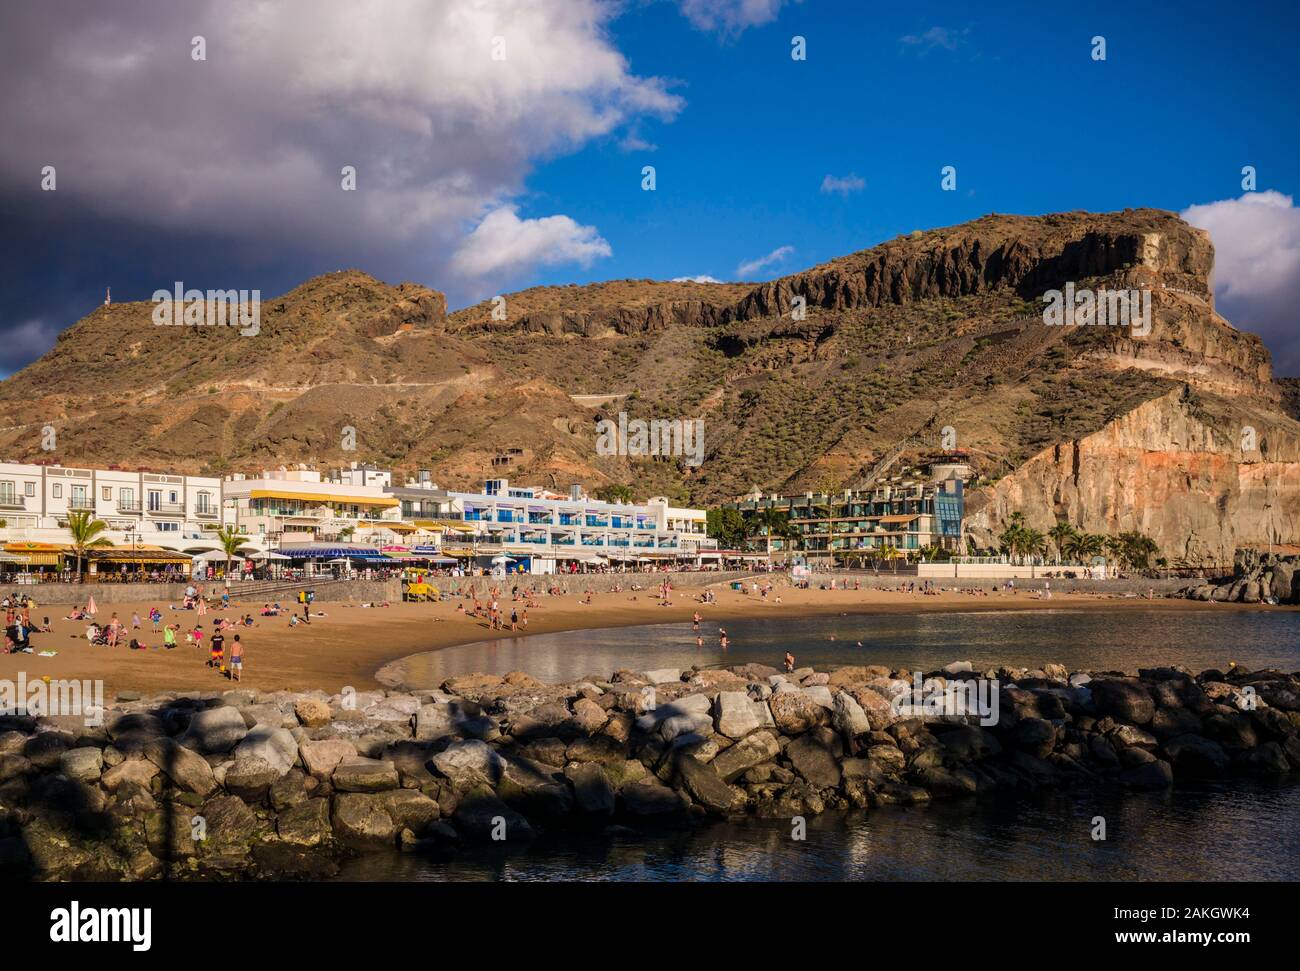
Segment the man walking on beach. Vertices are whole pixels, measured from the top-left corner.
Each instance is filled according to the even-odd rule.
[[[243,661],[243,647],[239,634],[233,636],[230,654],[230,671],[229,676],[230,680],[237,681],[241,680]]]

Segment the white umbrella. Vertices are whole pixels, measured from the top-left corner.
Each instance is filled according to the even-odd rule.
[[[277,553],[276,552],[261,552],[252,554],[249,558],[255,560],[278,561],[289,561],[292,557]]]
[[[227,558],[227,554],[221,550],[211,550],[204,553],[193,556],[192,559],[196,561],[213,562],[225,562]],[[242,561],[243,557],[233,553],[229,558],[233,561]]]
[[[494,564],[503,564],[509,562],[513,562],[515,558],[501,554],[492,558],[491,563]]]

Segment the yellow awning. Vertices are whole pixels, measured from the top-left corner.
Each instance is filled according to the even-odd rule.
[[[413,521],[417,527],[428,530],[450,530],[463,533],[470,533],[474,532],[474,528],[463,523],[441,520],[418,519]]]
[[[387,529],[399,533],[408,533],[416,531],[417,527],[410,523],[398,521],[398,522],[367,523],[358,525],[357,529]]]
[[[187,555],[159,549],[150,550],[121,548],[110,550],[97,549],[88,551],[87,558],[96,562],[119,564],[156,564],[160,563],[189,564],[192,559]]]
[[[289,490],[267,489],[252,489],[250,493],[250,499],[271,499],[294,500],[325,505],[334,504],[386,507],[395,507],[401,503],[398,499],[391,497],[367,497],[299,492]]]

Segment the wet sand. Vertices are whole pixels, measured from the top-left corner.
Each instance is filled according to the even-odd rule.
[[[490,631],[486,621],[459,614],[456,600],[435,604],[401,603],[366,608],[358,604],[316,603],[311,625],[290,628],[286,613],[274,619],[257,616],[263,602],[233,602],[229,611],[210,610],[202,621],[206,636],[217,618],[254,614],[255,626],[227,632],[227,652],[232,634],[238,632],[245,647],[244,687],[263,690],[319,688],[333,693],[348,685],[361,689],[380,687],[375,674],[384,665],[413,654],[498,637],[520,636],[509,631]],[[699,604],[700,587],[673,591],[671,606],[663,606],[653,591],[596,594],[588,606],[579,594],[538,597],[540,606],[528,609],[528,634],[623,626],[688,622],[697,609],[708,623],[761,615],[788,617],[842,613],[924,612],[1047,609],[1216,611],[1297,609],[1059,593],[1044,601],[1026,593],[980,596],[951,592],[930,596],[866,589],[860,591],[778,588],[781,605],[716,585],[717,604]],[[155,634],[146,616],[151,603],[101,607],[96,619],[106,624],[115,611],[128,628],[124,643],[115,648],[91,647],[84,637],[85,622],[67,620],[68,605],[37,606],[31,613],[35,623],[49,615],[52,632],[32,634],[33,654],[0,655],[0,678],[16,680],[20,671],[32,678],[104,680],[106,699],[124,691],[155,692],[228,689],[232,683],[208,666],[208,640],[201,650],[179,639],[175,650],[162,649],[162,633]],[[159,603],[166,623],[180,623],[185,632],[199,620],[194,611],[176,610]],[[124,646],[133,635],[141,638],[150,649],[132,651]],[[142,632],[130,632],[133,611],[142,617]],[[508,617],[511,605],[508,588],[498,601]],[[53,658],[38,656],[45,650],[58,652]]]

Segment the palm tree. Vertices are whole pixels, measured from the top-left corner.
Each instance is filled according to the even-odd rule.
[[[897,571],[897,558],[900,554],[898,548],[891,544],[887,544],[881,550],[881,557],[887,561],[893,563],[893,567],[895,574]]]
[[[233,526],[223,526],[216,532],[215,537],[220,544],[226,555],[226,563],[225,576],[229,578],[230,574],[232,557],[237,554],[238,550],[245,545],[247,541],[245,536],[237,531]]]
[[[1053,540],[1057,550],[1057,565],[1061,564],[1067,543],[1071,537],[1077,535],[1075,528],[1065,520],[1059,520],[1048,532],[1048,536]]]
[[[1022,555],[1032,557],[1040,554],[1045,550],[1046,542],[1046,537],[1044,533],[1037,529],[1026,527],[1020,531],[1020,543]]]
[[[93,518],[89,511],[79,510],[68,513],[67,526],[72,540],[71,544],[76,555],[77,568],[76,574],[79,581],[82,575],[81,565],[88,548],[94,547],[111,546],[111,541],[99,535],[108,528],[103,521]]]

